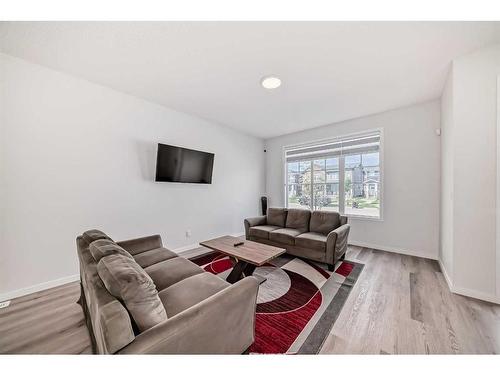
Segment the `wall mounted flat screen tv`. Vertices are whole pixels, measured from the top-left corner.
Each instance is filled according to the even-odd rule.
[[[214,158],[214,154],[170,145],[160,144],[158,144],[156,171],[156,182],[173,182],[188,183],[211,184]]]

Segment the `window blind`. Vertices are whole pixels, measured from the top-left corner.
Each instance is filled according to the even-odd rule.
[[[334,139],[322,144],[316,144],[308,146],[301,146],[285,149],[285,157],[287,162],[302,161],[324,158],[358,154],[364,154],[378,152],[380,147],[380,131],[373,131],[375,132],[366,133],[362,135]]]

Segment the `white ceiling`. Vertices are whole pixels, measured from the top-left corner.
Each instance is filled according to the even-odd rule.
[[[440,97],[451,59],[487,45],[500,42],[500,23],[473,22],[195,22],[4,22],[0,24],[0,48],[3,52],[63,71],[115,89],[261,137],[267,138],[383,111]],[[260,85],[261,77],[272,74],[279,76],[283,82],[279,90],[265,91]]]

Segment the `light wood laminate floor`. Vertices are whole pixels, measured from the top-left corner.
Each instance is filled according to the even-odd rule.
[[[500,306],[453,294],[449,290],[436,262],[431,260],[351,246],[345,258],[366,264],[342,311],[323,346],[321,353],[360,354],[393,354],[500,353]],[[80,291],[78,283],[71,283],[59,287],[14,299],[9,307],[0,309],[0,353],[90,353],[90,343],[81,308],[76,302]]]

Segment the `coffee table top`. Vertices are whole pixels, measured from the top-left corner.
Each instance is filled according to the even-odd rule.
[[[255,265],[260,266],[286,252],[285,249],[273,246],[246,240],[242,240],[236,237],[230,236],[224,236],[199,243],[203,246],[220,252],[238,259]],[[232,245],[238,242],[244,242],[244,244],[236,247]]]

